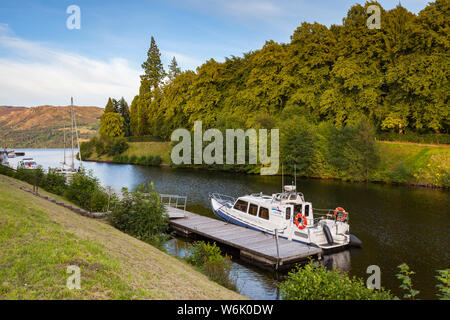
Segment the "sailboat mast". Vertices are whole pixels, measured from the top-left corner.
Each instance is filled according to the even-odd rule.
[[[66,127],[64,123],[64,158],[63,165],[66,165]]]
[[[77,127],[76,116],[75,112],[73,112],[74,118],[75,129],[77,142],[78,154],[79,156],[80,166],[82,165],[81,162],[82,161],[80,145],[78,131]]]
[[[71,97],[71,154],[72,158],[71,165],[72,170],[74,170],[74,137],[73,132],[74,128],[73,113],[73,97]]]

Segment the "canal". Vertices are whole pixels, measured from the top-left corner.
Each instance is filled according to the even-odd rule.
[[[407,263],[415,273],[413,280],[415,288],[421,291],[418,298],[434,300],[436,291],[436,270],[450,268],[449,241],[450,218],[449,214],[450,194],[448,190],[386,185],[369,183],[351,183],[327,180],[297,179],[297,189],[305,195],[305,199],[312,202],[315,208],[327,208],[344,207],[350,214],[350,231],[363,241],[363,249],[353,249],[326,257],[322,263],[347,271],[350,275],[366,279],[368,275],[366,271],[369,265],[378,265],[381,269],[381,285],[401,297],[402,293],[398,288],[400,282],[395,276],[401,263]],[[281,177],[236,174],[210,171],[148,167],[130,165],[84,162],[84,167],[92,171],[104,186],[109,186],[118,191],[123,187],[131,189],[143,183],[153,182],[158,192],[162,193],[184,195],[188,196],[188,210],[201,214],[212,216],[209,204],[208,193],[215,192],[236,196],[258,192],[269,194],[281,191]],[[233,268],[240,293],[254,299],[279,299],[277,285],[284,275],[260,270],[234,259]],[[63,150],[25,149],[26,157],[32,157],[45,168],[58,165],[63,156]],[[178,238],[169,241],[165,246],[171,255],[185,256],[189,240]],[[21,158],[15,158],[9,162],[14,163]],[[286,185],[291,182],[285,177]]]

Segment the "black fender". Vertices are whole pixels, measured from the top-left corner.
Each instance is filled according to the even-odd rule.
[[[323,226],[323,231],[327,240],[328,244],[331,245],[334,243],[332,235],[330,230],[328,226],[326,225]]]

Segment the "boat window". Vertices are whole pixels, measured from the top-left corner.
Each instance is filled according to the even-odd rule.
[[[269,213],[268,209],[264,207],[260,207],[259,212],[259,217],[264,219],[269,220]]]
[[[289,207],[287,208],[286,209],[286,220],[289,220],[290,218],[291,212],[291,208]]]
[[[292,194],[289,199],[290,200],[295,200],[297,197],[297,195],[293,194]]]
[[[249,209],[248,213],[252,215],[256,216],[258,211],[258,206],[254,204],[251,203],[249,207]]]
[[[305,216],[308,217],[309,217],[310,210],[310,206],[309,205],[305,205]]]
[[[242,200],[238,200],[234,206],[234,208],[238,210],[243,212],[247,212],[248,202]]]

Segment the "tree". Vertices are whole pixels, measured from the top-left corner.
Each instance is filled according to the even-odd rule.
[[[141,65],[144,71],[144,75],[141,75],[141,85],[144,85],[148,91],[150,91],[158,87],[165,76],[166,75],[161,60],[161,54],[152,35],[150,47],[147,53],[147,60]]]
[[[123,131],[125,136],[130,136],[130,111],[127,103],[123,97],[122,97],[118,103],[118,113],[123,117],[124,121]]]
[[[124,120],[122,116],[120,114],[113,112],[108,112],[103,114],[100,121],[100,128],[99,132],[100,136],[105,137],[120,137],[124,136],[124,132],[123,128],[124,124]]]
[[[130,134],[134,136],[137,136],[138,134],[138,109],[139,99],[139,95],[136,95],[133,99],[130,108]]]
[[[104,113],[113,112],[117,112],[117,105],[116,100],[109,97],[106,105],[104,111]]]
[[[169,66],[169,71],[168,76],[171,81],[173,81],[177,75],[178,76],[181,72],[181,70],[178,66],[178,64],[175,57],[174,56]]]

